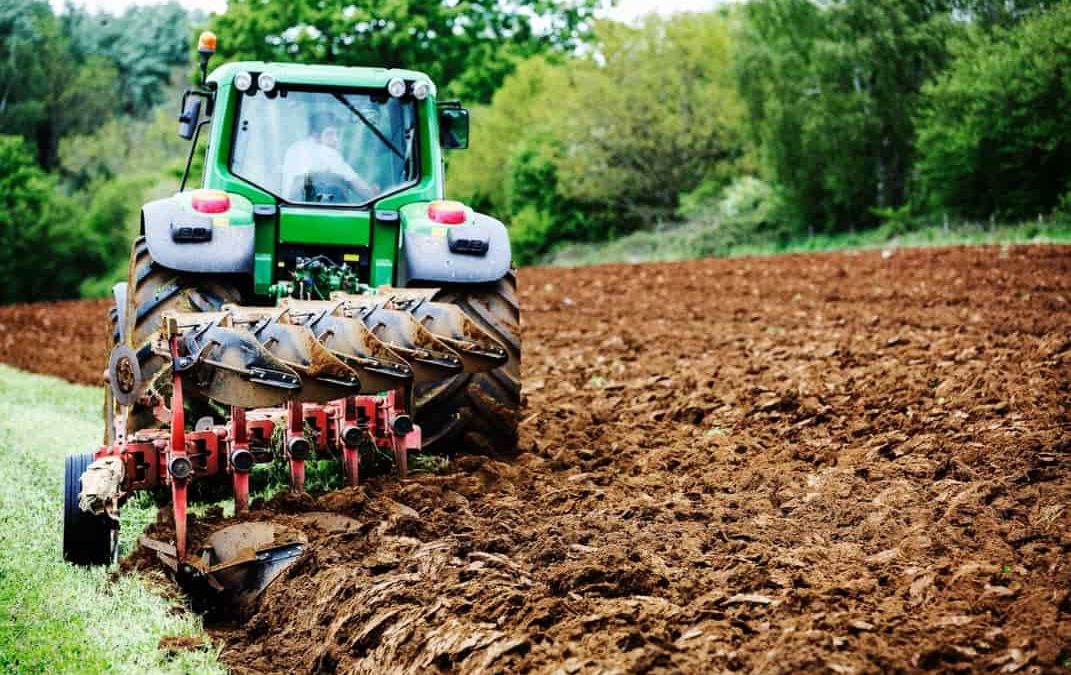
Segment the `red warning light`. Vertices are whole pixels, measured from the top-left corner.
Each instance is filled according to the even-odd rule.
[[[193,192],[191,196],[191,204],[194,209],[200,213],[215,214],[227,212],[230,208],[230,200],[227,193],[219,190],[201,189]]]
[[[428,208],[428,215],[431,220],[440,224],[455,225],[463,224],[467,219],[467,212],[465,207],[462,203],[455,201],[435,201],[430,204]]]

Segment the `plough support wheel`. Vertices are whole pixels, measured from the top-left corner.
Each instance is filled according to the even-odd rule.
[[[74,564],[87,566],[112,564],[117,559],[118,547],[118,523],[106,515],[91,514],[81,510],[79,506],[79,495],[82,475],[93,461],[93,455],[88,453],[67,456],[65,464],[64,489],[64,519],[63,554],[66,561]]]

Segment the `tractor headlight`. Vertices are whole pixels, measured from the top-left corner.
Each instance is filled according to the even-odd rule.
[[[246,92],[252,87],[252,77],[250,73],[245,71],[241,71],[235,74],[233,82],[236,89],[241,92]]]
[[[268,73],[261,73],[258,78],[257,83],[260,90],[266,93],[269,93],[274,90],[276,83],[274,76]]]
[[[412,91],[413,96],[418,100],[424,100],[430,95],[430,87],[428,83],[419,81],[413,84]]]
[[[405,95],[407,88],[405,81],[400,78],[393,78],[388,83],[387,88],[390,95],[395,98],[400,98]]]

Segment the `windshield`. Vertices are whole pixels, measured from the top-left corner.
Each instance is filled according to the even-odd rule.
[[[384,93],[356,93],[340,91],[309,91],[280,89],[271,99],[264,94],[242,95],[231,160],[232,173],[286,201],[299,203],[361,205],[410,184],[417,179],[415,149],[415,110],[412,102],[403,102]]]

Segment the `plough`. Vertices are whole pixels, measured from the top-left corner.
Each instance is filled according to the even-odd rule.
[[[301,541],[277,541],[264,531],[271,525],[242,524],[216,532],[196,555],[189,555],[187,533],[188,492],[191,482],[229,475],[237,514],[249,509],[250,474],[256,464],[275,461],[271,440],[281,433],[293,492],[304,491],[306,461],[317,456],[341,458],[346,485],[359,484],[361,447],[373,447],[392,456],[399,477],[407,474],[409,453],[421,451],[421,431],[409,413],[413,384],[461,372],[493,369],[506,361],[507,352],[454,305],[430,302],[435,290],[385,289],[374,295],[337,294],[328,301],[288,300],[273,308],[227,306],[215,313],[168,313],[147,347],[170,364],[146,389],[130,349],[117,346],[108,372],[115,412],[108,442],[95,452],[80,494],[83,509],[105,516],[117,527],[119,506],[132,493],[164,486],[170,487],[175,530],[174,543],[141,538],[167,566],[187,580],[204,581],[210,588],[228,592],[258,590],[228,588],[228,583],[266,585],[303,551]],[[154,413],[161,426],[126,433],[126,416],[135,390],[156,398]],[[186,390],[228,406],[227,422],[220,424],[206,416],[187,429]]]

